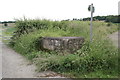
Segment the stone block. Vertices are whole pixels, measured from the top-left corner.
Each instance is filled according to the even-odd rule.
[[[80,37],[45,37],[41,39],[41,45],[43,49],[46,49],[59,52],[66,53],[66,52],[69,53],[73,53],[82,47],[83,41],[84,43],[84,38]]]

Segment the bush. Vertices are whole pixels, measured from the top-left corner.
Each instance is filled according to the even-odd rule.
[[[4,23],[4,26],[8,26],[8,24],[6,23]]]
[[[118,54],[117,56],[118,50],[114,47],[113,47],[111,42],[107,39],[106,40],[106,35],[107,35],[116,31],[117,31],[117,27],[113,24],[108,27],[107,26],[105,22],[93,22],[93,27],[94,25],[93,32],[93,43],[89,42],[89,22],[87,21],[58,21],[40,20],[18,20],[16,23],[17,30],[16,31],[14,36],[13,37],[11,42],[13,46],[12,47],[18,52],[24,55],[29,59],[35,62],[38,67],[38,70],[41,71],[51,70],[62,73],[70,73],[75,76],[80,77],[80,75],[87,74],[85,73],[90,73],[98,71],[102,71],[105,72],[104,75],[107,75],[111,73],[117,72],[118,63],[117,62]],[[85,42],[82,48],[75,53],[71,54],[63,55],[56,52],[48,52],[40,50],[39,51],[40,45],[39,47],[39,42],[42,37],[61,37],[63,36],[72,36],[83,37],[85,38]],[[73,74],[76,73],[75,75]]]

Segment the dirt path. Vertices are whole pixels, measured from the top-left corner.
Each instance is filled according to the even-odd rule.
[[[15,52],[15,51],[8,47],[4,44],[2,44],[2,77],[5,78],[39,78],[43,77],[52,78],[64,78],[62,77],[58,74],[55,73],[51,71],[41,72],[38,73],[34,70],[36,70],[36,66],[33,64],[31,64],[31,62],[27,60],[25,59],[27,58],[25,58],[19,54]]]
[[[35,66],[33,65],[28,65],[31,63],[24,58],[24,57],[19,54],[16,53],[16,52],[9,48],[4,44],[2,46],[2,64],[3,62],[2,67],[2,77],[5,78],[32,78],[36,77],[35,74],[36,76],[35,70]]]
[[[17,53],[13,50],[4,44],[1,39],[2,39],[1,36],[2,38],[2,34],[0,34],[0,46],[1,46],[0,50],[1,48],[0,52],[1,50],[0,55],[0,64],[1,66],[2,64],[2,68],[0,65],[1,70],[0,68],[0,72],[2,72],[0,75],[1,76],[3,77],[1,78],[38,78],[42,77],[53,78],[62,78],[61,76],[51,71],[41,72],[38,73],[34,70],[36,70],[36,66],[29,61],[24,57]],[[2,30],[1,28],[0,30]]]
[[[118,32],[113,33],[113,34],[109,35],[108,37],[113,41],[113,43],[116,47],[120,47],[118,46],[118,38],[120,38],[120,36],[118,35]],[[118,36],[119,36],[119,37]]]
[[[33,78],[37,77],[35,76],[37,73],[35,71],[36,68],[35,65],[28,65],[31,63],[24,58],[24,57],[19,54],[18,54],[13,50],[6,46],[2,41],[2,35],[3,37],[2,32],[4,29],[3,30],[0,26],[0,48],[1,46],[0,50],[1,48],[0,52],[1,50],[0,55],[1,59],[0,57],[0,63],[2,70],[0,70],[1,73],[2,71],[2,78]]]

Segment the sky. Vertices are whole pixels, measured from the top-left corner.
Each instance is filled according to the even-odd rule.
[[[37,18],[42,19],[59,20],[71,19],[76,18],[78,19],[83,18],[90,17],[90,12],[88,11],[88,7],[92,2],[95,9],[95,13],[92,15],[96,16],[100,16],[113,15],[118,15],[118,3],[120,0],[0,0],[0,17],[0,21],[10,21],[16,19],[23,18],[25,16],[26,18],[35,19]]]
[[[120,2],[119,0],[118,7],[118,15],[120,15]]]

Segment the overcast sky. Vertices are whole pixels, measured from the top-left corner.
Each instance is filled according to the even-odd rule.
[[[118,3],[120,0],[0,0],[0,9],[1,7],[0,14],[0,21],[5,21],[14,20],[14,18],[23,18],[23,16],[26,16],[28,18],[39,18],[41,19],[46,18],[44,19],[59,20],[68,19],[79,18],[77,19],[81,18],[90,17],[90,12],[88,12],[88,4],[89,6],[92,2],[95,8],[95,11],[94,16],[98,16],[99,14],[99,16],[108,15],[118,15]]]

